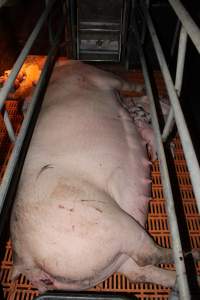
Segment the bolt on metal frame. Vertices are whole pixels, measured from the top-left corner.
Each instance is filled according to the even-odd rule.
[[[47,76],[54,62],[54,58],[56,54],[61,36],[64,28],[65,19],[63,15],[60,20],[60,26],[54,37],[52,34],[53,30],[51,27],[49,22],[49,33],[51,47],[46,60],[45,64],[38,82],[33,94],[31,103],[27,112],[24,119],[18,135],[16,136],[13,129],[11,122],[9,118],[8,113],[5,108],[4,116],[4,120],[7,131],[11,141],[14,145],[5,173],[0,186],[0,214],[1,214],[14,172],[15,167],[16,167],[27,132],[33,118],[33,114],[42,90],[47,82]],[[57,0],[53,0],[46,3],[46,7],[29,37],[25,45],[17,59],[9,76],[7,80],[2,88],[0,92],[0,111],[2,112],[7,97],[13,85],[18,73],[22,66],[25,60],[30,52],[31,48],[43,26],[47,20]]]
[[[166,203],[168,218],[170,227],[170,231],[172,235],[172,241],[173,253],[176,266],[177,278],[176,287],[177,285],[180,295],[180,299],[189,299],[191,298],[184,261],[179,258],[184,256],[183,255],[182,249],[175,211],[174,204],[166,161],[163,144],[168,136],[173,123],[173,118],[175,120],[186,160],[197,204],[198,210],[200,213],[200,169],[187,126],[180,106],[178,97],[181,91],[187,41],[188,34],[199,52],[200,52],[200,31],[182,4],[177,0],[168,0],[175,11],[182,25],[181,24],[178,52],[175,86],[172,80],[164,55],[154,27],[149,11],[149,1],[144,1],[140,0],[139,2],[143,13],[143,29],[140,39],[136,23],[135,26],[135,33],[138,46],[138,50],[143,71],[148,96],[150,101],[153,125],[156,137],[163,187]],[[171,108],[162,134],[160,131],[155,105],[154,99],[148,73],[144,53],[142,48],[142,44],[144,41],[144,34],[148,31],[151,37],[161,70],[166,86],[170,101]]]

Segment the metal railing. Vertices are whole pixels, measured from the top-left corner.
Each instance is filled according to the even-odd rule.
[[[177,284],[180,295],[180,299],[190,299],[191,297],[183,258],[183,254],[180,237],[174,205],[174,203],[164,149],[163,143],[165,142],[175,121],[177,127],[190,175],[191,181],[196,199],[198,210],[200,213],[200,170],[198,162],[191,139],[178,98],[181,92],[183,75],[187,42],[188,34],[198,51],[200,52],[200,30],[179,0],[168,0],[177,15],[181,25],[179,41],[177,62],[175,84],[173,83],[161,45],[157,36],[156,31],[149,12],[149,7],[150,1],[139,0],[139,4],[143,14],[143,28],[141,36],[140,38],[137,26],[135,22],[135,34],[138,45],[138,49],[144,76],[148,96],[151,104],[152,122],[156,136],[163,188],[166,201],[166,205],[172,240],[173,253],[176,266],[177,280]],[[142,44],[144,40],[144,35],[149,32],[165,83],[169,98],[171,107],[163,132],[161,133],[159,126],[155,103],[144,54]]]
[[[10,120],[4,104],[18,74],[34,43],[46,21],[47,21],[50,14],[55,5],[57,4],[58,0],[53,0],[51,1],[46,1],[46,7],[29,37],[25,45],[17,59],[7,80],[2,88],[0,92],[0,109],[1,113],[4,113],[4,123],[11,141],[14,145],[9,161],[0,186],[0,234],[2,233],[5,216],[2,216],[2,211],[4,207],[6,200],[7,195],[13,178],[14,171],[17,165],[27,132],[33,118],[34,111],[41,93],[48,80],[48,74],[50,70],[53,65],[54,61],[62,34],[64,29],[64,25],[66,20],[64,15],[60,17],[60,24],[57,32],[53,34],[53,29],[49,21],[48,24],[50,43],[51,46],[44,66],[40,77],[32,97],[31,103],[22,124],[18,135],[15,134]]]

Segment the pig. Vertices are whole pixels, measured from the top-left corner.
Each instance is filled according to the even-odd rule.
[[[55,66],[48,86],[23,168],[11,216],[11,236],[13,247],[13,258],[14,264],[12,278],[17,278],[20,273],[24,274],[40,292],[56,289],[67,290],[84,290],[94,286],[107,278],[115,272],[123,273],[132,282],[152,282],[170,287],[174,286],[176,275],[173,271],[161,269],[157,265],[161,263],[173,263],[172,250],[162,248],[155,243],[145,230],[151,188],[150,165],[146,150],[146,142],[148,138],[144,134],[140,135],[140,127],[135,126],[127,112],[120,104],[118,91],[142,91],[145,86],[127,82],[114,75],[77,61],[67,60]],[[197,257],[200,252],[195,252]]]

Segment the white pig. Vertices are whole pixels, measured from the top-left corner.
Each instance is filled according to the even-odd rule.
[[[145,136],[140,134],[127,113],[117,101],[117,90],[142,90],[143,86],[132,83],[128,83],[108,73],[77,61],[67,61],[63,65],[55,67],[46,94],[27,155],[20,181],[11,219],[11,234],[14,252],[14,262],[13,279],[22,272],[41,292],[52,289],[81,290],[89,288],[104,280],[115,272],[120,272],[126,275],[130,281],[145,282],[153,282],[167,286],[172,287],[175,281],[175,272],[158,268],[155,264],[172,262],[172,250],[158,247],[144,229],[146,219],[151,186],[150,173],[150,163],[147,157],[145,143]]]

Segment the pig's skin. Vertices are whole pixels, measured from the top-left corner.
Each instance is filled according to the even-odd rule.
[[[126,113],[116,101],[115,90],[124,89],[140,89],[140,86],[131,85],[94,68],[75,61],[71,61],[61,66],[55,68],[44,101],[27,156],[21,177],[11,219],[11,234],[14,251],[14,265],[13,278],[22,272],[41,291],[53,289],[82,290],[95,285],[117,271],[124,273],[132,281],[151,281],[169,286],[174,285],[175,273],[170,271],[163,270],[151,265],[163,262],[168,263],[172,261],[171,250],[163,249],[155,245],[153,241],[144,230],[150,189],[149,176],[149,164],[146,154],[144,143]]]

